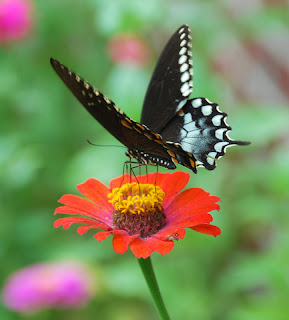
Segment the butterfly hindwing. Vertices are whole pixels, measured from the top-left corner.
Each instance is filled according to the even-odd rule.
[[[186,102],[192,91],[192,68],[191,41],[190,30],[187,25],[183,25],[172,36],[163,50],[157,63],[147,90],[143,106],[141,117],[141,123],[146,124],[153,132],[160,132],[163,127],[171,120],[176,113]]]
[[[216,166],[216,160],[220,158],[225,154],[226,148],[235,145],[245,145],[249,144],[248,142],[238,141],[229,138],[228,133],[231,129],[226,122],[227,114],[220,111],[218,105],[205,98],[195,98],[187,101],[185,105],[160,133],[164,140],[172,140],[177,143],[179,143],[183,150],[193,154],[197,160],[198,166],[202,166],[209,170],[213,170]]]

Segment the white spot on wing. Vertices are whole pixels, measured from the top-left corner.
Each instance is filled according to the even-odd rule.
[[[107,97],[103,96],[103,97],[107,104],[111,104],[111,102]]]
[[[201,106],[202,105],[202,101],[201,98],[197,98],[197,99],[192,100],[192,106],[195,108],[197,108]]]
[[[208,156],[215,159],[217,155],[217,152],[210,152],[209,151]]]
[[[180,51],[179,50],[179,55],[182,55],[186,53],[187,49],[186,47],[182,47]]]
[[[182,57],[181,55],[178,61],[179,64],[182,65],[187,61],[187,56],[186,55],[182,55]]]
[[[207,163],[210,165],[214,165],[215,161],[215,160],[211,158],[207,158]]]
[[[192,114],[190,113],[186,113],[184,117],[184,126],[186,126],[186,130],[189,131],[195,128],[195,126],[192,118]],[[194,125],[194,128],[189,128],[191,127],[187,125],[192,124]]]
[[[183,63],[185,64],[182,64],[180,68],[180,72],[182,73],[188,70],[189,66],[187,63]]]
[[[179,34],[183,33],[184,29],[185,28],[181,28],[179,31]]]
[[[182,93],[187,92],[190,88],[188,83],[187,82],[185,83],[181,86],[181,91]]]
[[[185,39],[183,40],[182,41],[180,44],[181,47],[185,46],[187,42]]]
[[[191,89],[188,89],[188,90],[182,93],[184,97],[186,97],[190,95],[191,93]]]
[[[184,33],[182,33],[180,37],[181,40],[185,38],[186,34]]]
[[[177,107],[176,111],[178,111],[186,104],[187,100],[187,99],[181,101],[180,102]]]
[[[190,79],[190,75],[189,72],[186,72],[182,74],[181,78],[181,82],[186,82]]]
[[[221,129],[217,129],[215,132],[215,137],[220,140],[223,140],[224,138],[224,132],[227,131],[227,128],[219,128]]]
[[[220,126],[221,124],[221,120],[223,117],[223,115],[221,114],[219,115],[215,115],[212,119],[212,123],[216,126]]]
[[[229,144],[228,142],[217,142],[219,143],[215,144],[214,149],[217,151],[215,152],[220,152],[218,153],[222,152],[222,150],[225,146]]]
[[[202,106],[201,110],[204,116],[209,116],[212,112],[212,105],[205,105],[203,106]]]

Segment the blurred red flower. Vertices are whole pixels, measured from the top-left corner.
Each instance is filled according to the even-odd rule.
[[[0,43],[4,44],[22,39],[30,33],[33,23],[32,15],[33,5],[30,0],[0,0]]]
[[[122,254],[128,251],[128,245],[137,258],[147,258],[155,251],[163,255],[169,253],[174,246],[174,240],[183,239],[186,232],[185,228],[190,228],[201,233],[216,236],[220,234],[220,228],[210,224],[214,218],[207,212],[214,210],[219,210],[219,205],[215,203],[221,200],[199,188],[191,188],[179,193],[189,181],[190,174],[178,171],[174,173],[157,173],[134,177],[127,174],[112,180],[109,188],[96,179],[90,179],[76,187],[88,200],[75,195],[65,195],[58,201],[65,205],[57,208],[54,212],[71,215],[80,215],[86,217],[71,217],[61,218],[55,221],[54,227],[62,226],[65,230],[75,223],[81,223],[85,225],[78,227],[77,232],[81,235],[91,229],[104,229],[93,236],[99,241],[105,240],[109,235],[113,234],[113,248],[117,253]]]
[[[150,55],[150,50],[145,41],[138,36],[134,34],[128,33],[121,33],[123,34],[118,34],[111,38],[108,42],[107,50],[110,57],[113,62],[117,64],[129,64],[138,66],[142,66],[148,63],[150,59],[151,53]]]

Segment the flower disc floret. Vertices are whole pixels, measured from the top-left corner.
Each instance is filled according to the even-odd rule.
[[[119,188],[114,188],[111,193],[108,194],[108,202],[112,203],[115,209],[113,213],[113,224],[115,228],[125,230],[130,235],[138,235],[142,238],[145,238],[153,234],[155,234],[166,225],[166,216],[163,209],[163,201],[165,194],[163,190],[159,187],[151,184],[141,184],[134,182],[132,183],[128,183]]]
[[[139,214],[143,214],[157,210],[162,210],[163,206],[163,201],[165,193],[160,187],[150,184],[138,184],[135,182],[131,183],[128,183],[119,188],[114,188],[111,193],[108,194],[109,202],[115,207],[116,211],[123,213]]]

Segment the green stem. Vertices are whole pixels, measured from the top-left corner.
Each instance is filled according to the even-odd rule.
[[[157,282],[153,268],[150,257],[146,258],[148,259],[138,259],[139,264],[141,268],[146,281],[150,291],[160,315],[162,320],[170,320],[169,316],[163,301]]]

